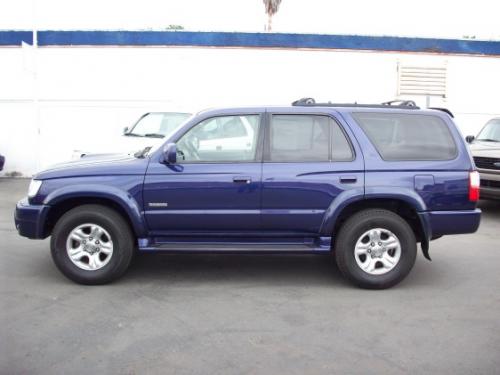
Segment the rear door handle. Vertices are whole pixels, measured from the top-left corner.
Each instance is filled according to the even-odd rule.
[[[357,181],[357,177],[355,176],[341,176],[340,178],[340,182],[343,183],[356,183]]]
[[[238,177],[233,177],[233,182],[236,183],[243,183],[250,184],[252,181],[251,177],[245,176],[236,176]]]

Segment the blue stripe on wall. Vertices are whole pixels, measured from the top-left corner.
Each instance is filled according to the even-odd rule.
[[[32,31],[0,31],[0,46],[20,46],[23,41],[29,44],[33,44],[33,36]]]
[[[500,56],[500,41],[490,41],[447,39],[417,38],[378,36],[304,34],[217,32],[156,31],[38,31],[38,42],[40,46],[204,46],[227,47],[255,47],[331,49],[419,52],[484,55]],[[9,31],[0,31],[0,45],[19,45],[21,40],[28,37],[31,42],[31,32]]]

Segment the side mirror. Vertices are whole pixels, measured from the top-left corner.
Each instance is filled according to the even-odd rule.
[[[165,146],[163,150],[164,160],[167,164],[176,164],[177,160],[177,151],[176,144],[174,143],[170,143]]]
[[[128,132],[129,128],[127,127],[126,126],[123,130],[123,134],[126,134]]]
[[[475,137],[476,136],[470,135],[469,135],[465,137],[466,142],[468,143],[472,143],[474,141]]]

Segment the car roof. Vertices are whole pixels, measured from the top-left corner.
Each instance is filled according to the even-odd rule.
[[[280,106],[249,106],[227,107],[211,108],[203,110],[197,113],[197,115],[202,115],[206,117],[213,116],[244,114],[268,112],[297,113],[307,114],[308,113],[321,113],[325,114],[332,113],[375,112],[380,113],[396,113],[423,114],[442,115],[448,112],[438,108],[434,109],[406,108],[396,107],[361,105],[341,106],[343,105],[335,106],[330,105],[326,106],[317,105],[313,106]]]

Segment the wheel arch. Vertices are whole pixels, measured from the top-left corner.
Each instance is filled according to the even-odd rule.
[[[359,195],[350,197],[332,205],[327,212],[326,216],[321,229],[323,235],[335,235],[339,230],[342,225],[349,217],[358,212],[366,209],[375,208],[382,208],[394,212],[400,216],[409,224],[413,231],[418,242],[420,242],[423,250],[424,256],[429,259],[428,251],[431,234],[427,224],[423,220],[423,216],[418,213],[425,210],[425,204],[419,196],[416,200],[412,195],[406,195],[400,194],[395,196],[386,193],[386,194]]]
[[[136,200],[127,193],[116,188],[107,187],[105,192],[101,188],[95,189],[88,187],[76,186],[77,190],[71,189],[64,191],[56,191],[45,198],[44,203],[50,207],[45,222],[44,229],[45,235],[50,235],[54,226],[61,216],[73,208],[87,204],[98,204],[113,209],[121,215],[126,221],[135,235],[139,237],[144,235],[146,231],[140,208]]]

